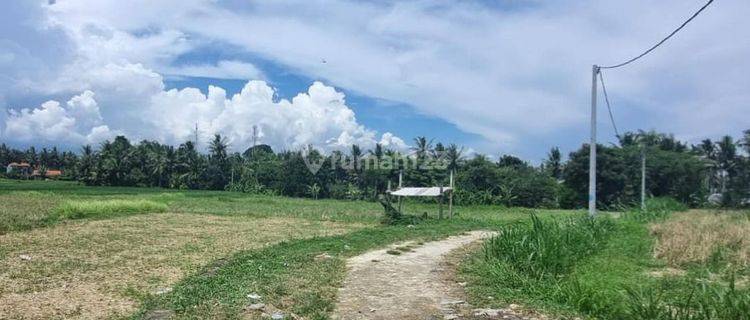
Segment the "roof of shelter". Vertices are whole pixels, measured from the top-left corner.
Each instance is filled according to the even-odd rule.
[[[429,196],[433,197],[440,196],[440,187],[405,187],[398,190],[391,191],[390,195],[401,196]],[[442,189],[444,194],[452,191],[452,187],[443,187]]]

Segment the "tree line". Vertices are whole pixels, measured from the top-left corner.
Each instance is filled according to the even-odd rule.
[[[448,186],[450,172],[456,172],[454,202],[465,205],[495,204],[504,206],[579,208],[586,204],[588,195],[588,145],[583,145],[564,160],[559,148],[552,148],[543,162],[536,166],[511,155],[502,155],[495,161],[482,154],[466,155],[462,147],[434,142],[425,137],[415,137],[411,151],[402,153],[379,145],[366,151],[354,144],[348,151],[335,151],[325,154],[311,147],[296,150],[275,152],[267,145],[252,146],[243,152],[231,152],[227,140],[217,133],[210,142],[206,153],[199,152],[191,140],[176,147],[146,140],[133,144],[124,135],[103,143],[96,148],[86,144],[78,153],[51,148],[19,150],[0,144],[0,164],[7,165],[12,162],[26,162],[35,168],[46,168],[63,170],[63,178],[97,186],[129,186],[216,190],[301,197],[373,200],[388,188],[389,182],[394,189],[402,172],[405,186]],[[710,200],[723,206],[743,206],[750,198],[750,130],[746,130],[743,137],[736,141],[729,135],[715,142],[707,139],[696,145],[688,145],[667,134],[640,131],[624,133],[617,145],[597,145],[597,181],[598,205],[604,208],[632,205],[640,200],[641,155],[646,157],[647,194],[654,197],[669,196],[692,206],[703,206]],[[2,171],[7,178],[28,178],[12,171]]]

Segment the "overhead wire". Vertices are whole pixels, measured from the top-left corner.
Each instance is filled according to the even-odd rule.
[[[616,137],[619,139],[621,138],[616,124],[615,118],[614,118],[610,102],[608,96],[602,73],[600,70],[598,73],[603,93],[607,107],[612,126],[613,126],[615,133]]]
[[[605,84],[601,70],[604,69],[613,69],[625,66],[647,55],[663,44],[681,30],[705,10],[710,5],[715,1],[713,0],[709,0],[698,10],[678,27],[664,38],[642,53],[624,62],[618,64],[607,66],[599,66],[597,71],[602,88],[603,94],[606,102],[611,123],[615,132],[616,138],[621,139],[612,110]]]
[[[648,54],[664,43],[682,29],[702,12],[711,4],[715,1],[714,0],[710,0],[704,5],[689,18],[684,22],[676,29],[660,41],[650,48],[639,55],[619,64],[607,66],[600,66],[599,69],[612,69],[621,67],[631,63],[639,59]]]

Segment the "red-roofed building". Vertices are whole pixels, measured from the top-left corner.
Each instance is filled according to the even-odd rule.
[[[28,175],[31,173],[32,169],[30,164],[25,162],[18,163],[15,162],[9,163],[6,168],[6,173],[9,174],[16,173],[14,174]]]
[[[48,178],[58,178],[63,175],[61,170],[59,170],[47,169],[43,176],[43,177]],[[34,169],[31,175],[33,177],[42,177],[42,173],[39,169]]]

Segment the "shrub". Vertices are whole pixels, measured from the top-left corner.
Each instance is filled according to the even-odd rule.
[[[156,212],[163,212],[167,210],[167,204],[146,200],[78,200],[76,201],[67,201],[57,208],[56,212],[60,218],[77,219],[82,218],[123,214],[145,213]]]

